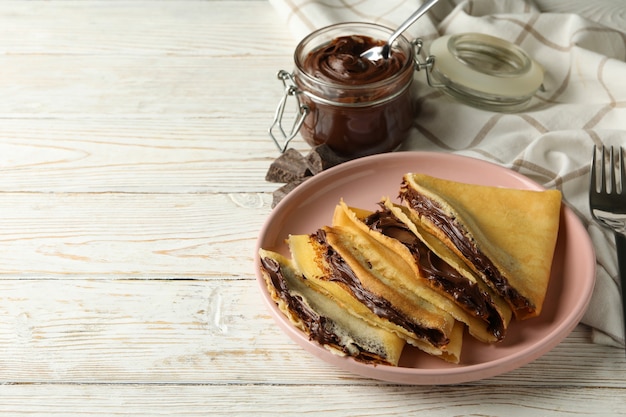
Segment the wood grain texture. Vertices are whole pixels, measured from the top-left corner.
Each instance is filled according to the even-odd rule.
[[[264,194],[215,194],[57,193],[46,195],[39,193],[3,193],[0,199],[0,246],[0,275],[7,277],[32,276],[42,277],[59,275],[80,278],[85,274],[117,277],[124,274],[134,277],[180,277],[253,278],[252,258],[256,236],[269,210],[271,198]]]
[[[217,58],[256,55],[290,56],[297,42],[290,37],[274,11],[265,1],[142,0],[126,1],[36,1],[28,2],[8,0],[3,2],[0,18],[3,22],[0,32],[0,53],[7,55],[81,55],[85,56],[104,55],[139,57],[146,55],[169,56],[184,55],[213,57]]]
[[[278,185],[264,182],[265,174],[271,162],[277,155],[276,149],[263,128],[268,126],[272,111],[267,111],[265,117],[257,116],[246,118],[250,123],[249,127],[236,128],[238,121],[232,114],[228,118],[208,115],[204,117],[118,118],[97,118],[93,119],[55,118],[0,119],[0,192],[72,192],[175,193],[252,193],[273,191]]]
[[[169,416],[243,415],[274,416],[280,409],[280,415],[291,416],[306,414],[330,416],[389,416],[426,415],[435,417],[464,416],[543,416],[547,417],[620,415],[626,411],[625,404],[617,402],[607,406],[606,398],[620,396],[620,390],[587,388],[501,387],[488,391],[479,387],[425,387],[344,385],[329,387],[325,385],[281,386],[235,384],[223,386],[191,385],[114,385],[94,386],[57,384],[50,386],[33,385],[26,396],[21,386],[0,386],[0,395],[5,394],[10,400],[0,403],[0,413],[16,416],[113,415],[134,416],[138,415]],[[302,398],[304,388],[308,395]],[[230,395],[223,396],[226,389]]]
[[[146,415],[191,416],[222,415],[352,415],[609,416],[626,414],[625,362],[623,351],[590,343],[590,330],[582,325],[552,351],[532,363],[498,377],[458,386],[400,386],[361,378],[324,363],[297,346],[274,323],[260,294],[252,262],[256,237],[271,209],[271,193],[278,185],[264,182],[265,171],[277,153],[266,132],[283,89],[274,76],[278,69],[291,69],[294,41],[267,1],[0,1],[0,416]]]

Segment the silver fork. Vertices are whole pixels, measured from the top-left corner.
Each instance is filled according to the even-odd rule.
[[[603,226],[613,230],[616,246],[620,278],[625,336],[626,334],[626,168],[624,164],[624,149],[620,146],[616,156],[613,146],[607,151],[603,145],[598,156],[596,146],[594,149],[591,167],[589,201],[591,213],[594,219]],[[600,180],[598,184],[597,171],[600,171]],[[599,167],[596,166],[599,161]],[[607,170],[609,174],[607,179]]]

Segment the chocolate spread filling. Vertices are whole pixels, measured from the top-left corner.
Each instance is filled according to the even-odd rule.
[[[407,227],[404,223],[397,219],[389,209],[382,207],[382,209],[367,217],[364,222],[372,229],[399,241],[408,248],[416,262],[421,276],[430,282],[432,286],[445,292],[460,305],[463,310],[475,317],[480,319],[488,324],[488,331],[500,341],[504,336],[504,323],[488,294],[466,278],[444,260],[438,256]]]
[[[526,314],[535,310],[531,302],[510,285],[507,280],[494,265],[492,261],[481,252],[473,241],[467,238],[463,232],[463,227],[452,218],[434,201],[417,192],[404,182],[401,187],[400,197],[415,210],[432,222],[446,234],[463,255],[473,263],[478,270],[482,271],[486,277],[493,285],[495,289],[512,307],[517,315],[521,313]]]
[[[263,268],[269,276],[273,285],[277,290],[279,296],[287,305],[290,310],[295,312],[300,319],[304,321],[305,325],[310,331],[310,337],[322,344],[339,344],[337,337],[326,329],[326,319],[320,316],[298,297],[296,297],[291,294],[278,262],[273,259],[266,257],[261,257],[261,264]]]
[[[336,334],[330,331],[327,318],[320,315],[309,306],[298,296],[292,295],[290,291],[279,264],[277,261],[268,257],[261,257],[260,259],[262,268],[268,275],[279,296],[287,305],[290,311],[294,312],[304,323],[309,332],[309,338],[323,345],[330,345],[341,350],[348,355],[349,353]],[[358,354],[352,354],[357,360],[368,363],[389,363],[377,355],[364,350],[360,346],[352,345],[358,347]]]
[[[340,282],[348,287],[353,296],[370,309],[373,313],[382,318],[384,318],[395,324],[411,331],[419,337],[428,341],[433,345],[439,347],[444,346],[450,341],[440,329],[430,328],[426,328],[410,320],[406,315],[399,311],[387,300],[370,292],[362,286],[361,282],[354,272],[341,256],[329,245],[326,239],[326,235],[323,230],[319,230],[312,236],[326,249],[323,255],[327,263],[330,267],[332,271],[329,279],[333,281]]]

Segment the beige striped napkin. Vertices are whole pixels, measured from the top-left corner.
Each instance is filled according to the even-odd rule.
[[[521,173],[550,188],[562,190],[566,202],[582,220],[592,238],[597,254],[597,281],[591,304],[582,321],[592,327],[594,342],[618,346],[625,345],[615,246],[612,235],[592,222],[588,205],[589,163],[594,145],[626,145],[626,30],[620,31],[571,13],[545,13],[531,0],[442,0],[430,12],[411,27],[406,35],[410,38],[421,37],[426,42],[446,34],[469,32],[485,33],[505,39],[519,45],[545,68],[544,90],[534,97],[529,108],[521,113],[505,114],[479,110],[456,102],[427,85],[423,72],[417,73],[421,111],[415,131],[403,147],[407,150],[441,151],[461,154],[498,163]],[[316,29],[330,24],[349,21],[374,22],[395,28],[419,6],[420,0],[391,0],[384,2],[369,0],[270,0],[297,40]]]

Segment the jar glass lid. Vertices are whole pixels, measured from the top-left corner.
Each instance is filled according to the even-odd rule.
[[[430,49],[432,63],[432,76],[431,85],[442,88],[448,94],[466,103],[485,109],[499,111],[516,111],[524,107],[543,83],[543,69],[519,47],[505,40],[488,35],[473,33],[441,36],[431,44]]]

